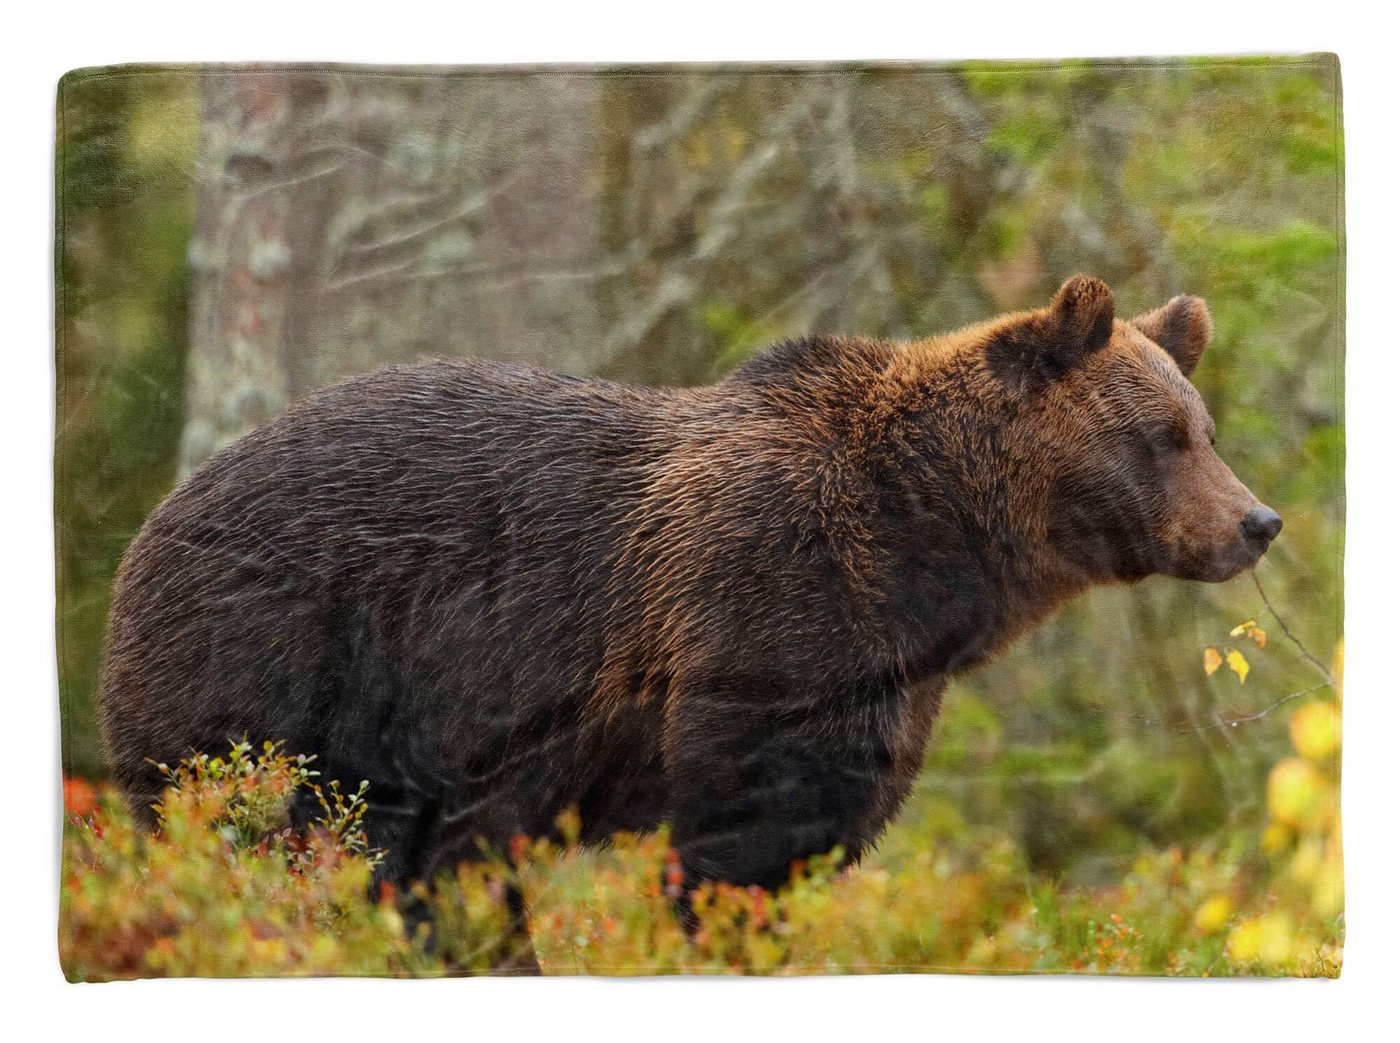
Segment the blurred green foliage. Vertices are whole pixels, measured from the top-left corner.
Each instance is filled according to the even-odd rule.
[[[683,271],[700,295],[647,329],[649,340],[603,367],[611,376],[679,383],[712,378],[776,338],[842,323],[846,332],[902,337],[929,333],[1044,301],[1066,274],[1088,270],[1113,284],[1122,316],[1144,311],[1183,290],[1208,299],[1218,334],[1194,378],[1218,422],[1220,454],[1286,524],[1257,577],[1301,644],[1323,656],[1341,640],[1343,509],[1341,146],[1340,85],[1335,59],[972,64],[939,71],[873,67],[848,73],[851,164],[835,175],[809,169],[823,155],[802,144],[818,119],[798,107],[736,228],[720,226],[725,188],[767,154],[761,130],[802,92],[803,72],[744,78],[699,72],[609,80],[600,100],[602,250],[623,252],[645,237],[649,253],[598,292],[623,313],[635,303],[618,285],[664,286],[672,254],[723,232],[731,245]],[[958,887],[968,887],[963,934],[918,951],[951,965],[1001,966],[971,947],[1010,945],[1031,968],[1077,960],[1102,969],[1228,971],[1220,939],[1189,951],[1175,942],[1197,897],[1223,887],[1239,909],[1273,878],[1242,853],[1270,826],[1269,773],[1291,754],[1286,712],[1260,712],[1317,681],[1313,666],[1279,631],[1248,576],[1214,588],[1159,579],[1082,598],[998,661],[950,688],[916,792],[877,854],[858,913],[874,916],[897,889],[877,872],[941,873],[947,911],[905,909],[909,918],[962,916]],[[123,547],[174,480],[184,401],[191,279],[186,267],[199,159],[199,78],[193,71],[65,82],[59,131],[60,295],[58,482],[60,672],[67,772],[101,776],[91,712],[108,587]],[[1259,619],[1275,637],[1242,686],[1229,671],[1203,672],[1201,651],[1243,619]],[[1097,897],[1105,887],[1122,916],[1161,917],[1155,927],[1136,919],[1126,964],[1092,954],[1122,940]],[[620,888],[637,886],[628,850],[648,866],[661,851],[642,841],[598,858]],[[923,941],[902,936],[839,959],[901,961]],[[634,131],[670,122],[678,129],[639,166]],[[738,942],[728,935],[700,960],[718,968]],[[562,903],[561,939],[582,926]],[[781,208],[800,197],[813,207],[789,219]],[[823,883],[822,902],[858,892]],[[1178,844],[1199,852],[1182,864],[1166,853]],[[674,119],[711,87],[716,99]],[[1279,926],[1260,926],[1257,951]]]
[[[110,582],[126,545],[175,480],[175,455],[183,425],[188,287],[185,254],[193,223],[192,175],[198,108],[197,79],[191,74],[168,72],[125,78],[96,78],[60,88],[57,167],[59,212],[56,285],[59,291],[57,377],[58,417],[55,459],[59,656],[65,769],[93,776],[102,771],[92,710]]]

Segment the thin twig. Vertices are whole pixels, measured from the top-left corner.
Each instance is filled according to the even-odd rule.
[[[1256,721],[1268,715],[1286,703],[1303,697],[1319,690],[1333,686],[1330,681],[1324,681],[1304,689],[1288,694],[1267,707],[1253,714],[1226,719],[1218,718],[1215,723],[1202,727],[1183,729],[1181,733],[1192,731],[1199,734],[1209,731],[1235,727],[1240,724]]]
[[[1271,616],[1278,624],[1284,634],[1297,648],[1300,652],[1326,679],[1328,685],[1336,687],[1336,679],[1332,673],[1292,632],[1285,621],[1274,608],[1267,595],[1259,578],[1257,571],[1251,569],[1251,576],[1267,610]]]

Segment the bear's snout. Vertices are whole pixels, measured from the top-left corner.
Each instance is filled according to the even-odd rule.
[[[1208,539],[1197,545],[1197,550],[1186,554],[1181,562],[1170,573],[1181,577],[1212,582],[1221,582],[1255,566],[1281,531],[1283,523],[1279,513],[1255,500],[1242,516],[1234,514],[1239,520],[1233,529],[1219,530],[1214,540]]]
[[[1240,523],[1240,529],[1246,540],[1265,548],[1277,537],[1282,527],[1282,518],[1272,509],[1261,504],[1251,509]]]

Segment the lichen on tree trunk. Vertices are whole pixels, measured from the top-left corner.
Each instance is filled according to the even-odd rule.
[[[351,374],[424,356],[473,355],[533,362],[576,372],[593,369],[590,346],[599,344],[596,298],[589,285],[598,237],[593,199],[595,81],[587,77],[373,74],[326,70],[243,70],[207,70],[203,78],[204,119],[200,144],[197,230],[190,252],[193,280],[188,422],[182,445],[182,469],[187,473],[222,446],[283,410],[293,400]]]

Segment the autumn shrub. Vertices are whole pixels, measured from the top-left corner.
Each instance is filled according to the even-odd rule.
[[[967,822],[953,799],[926,793],[857,869],[841,871],[839,851],[794,866],[789,884],[775,893],[710,883],[689,896],[696,928],[688,934],[675,912],[683,875],[665,829],[646,835],[619,834],[600,849],[581,848],[577,816],[562,816],[556,841],[524,838],[404,893],[372,882],[380,858],[362,829],[366,791],[319,780],[311,759],[238,743],[223,757],[202,755],[164,769],[169,785],[156,808],[160,829],[144,835],[110,791],[67,779],[60,941],[63,968],[72,981],[167,975],[320,975],[423,976],[501,971],[512,959],[507,887],[517,886],[527,899],[532,945],[544,974],[997,972],[1193,975],[1337,975],[1341,962],[1342,908],[1339,797],[1340,680],[1286,701],[1290,747],[1261,784],[1268,823],[1218,830],[1206,843],[1149,850],[1125,861],[1103,884],[1070,883],[1033,869],[1024,848],[1005,832]],[[291,825],[290,804],[300,794],[320,809],[307,829]]]
[[[139,831],[114,793],[70,782],[64,793],[69,809],[64,838],[59,940],[61,963],[70,981],[155,976],[215,976],[418,973],[429,965],[407,938],[392,902],[371,899],[371,873],[379,853],[369,850],[360,822],[364,812],[363,793],[343,793],[336,782],[321,788],[307,758],[286,755],[270,743],[255,755],[249,744],[238,744],[224,757],[197,756],[165,771],[170,784],[156,809],[161,829],[153,836]],[[323,814],[308,830],[293,830],[288,824],[289,799],[302,788],[320,800]]]
[[[883,865],[878,851],[863,867],[841,874],[829,856],[795,867],[789,886],[772,895],[760,889],[706,884],[693,899],[700,928],[688,939],[670,912],[666,881],[675,864],[662,835],[623,838],[602,852],[584,853],[536,843],[520,875],[531,903],[533,941],[544,973],[641,974],[664,973],[878,973],[916,971],[1200,975],[1265,974],[1336,975],[1340,961],[1339,925],[1334,917],[1299,914],[1287,958],[1264,960],[1238,949],[1234,934],[1277,909],[1281,899],[1270,862],[1247,837],[1186,852],[1174,847],[1137,858],[1119,882],[1099,888],[1066,887],[1027,872],[1023,855],[1004,839],[979,844],[970,869],[958,866],[968,855],[930,849],[896,865]]]

